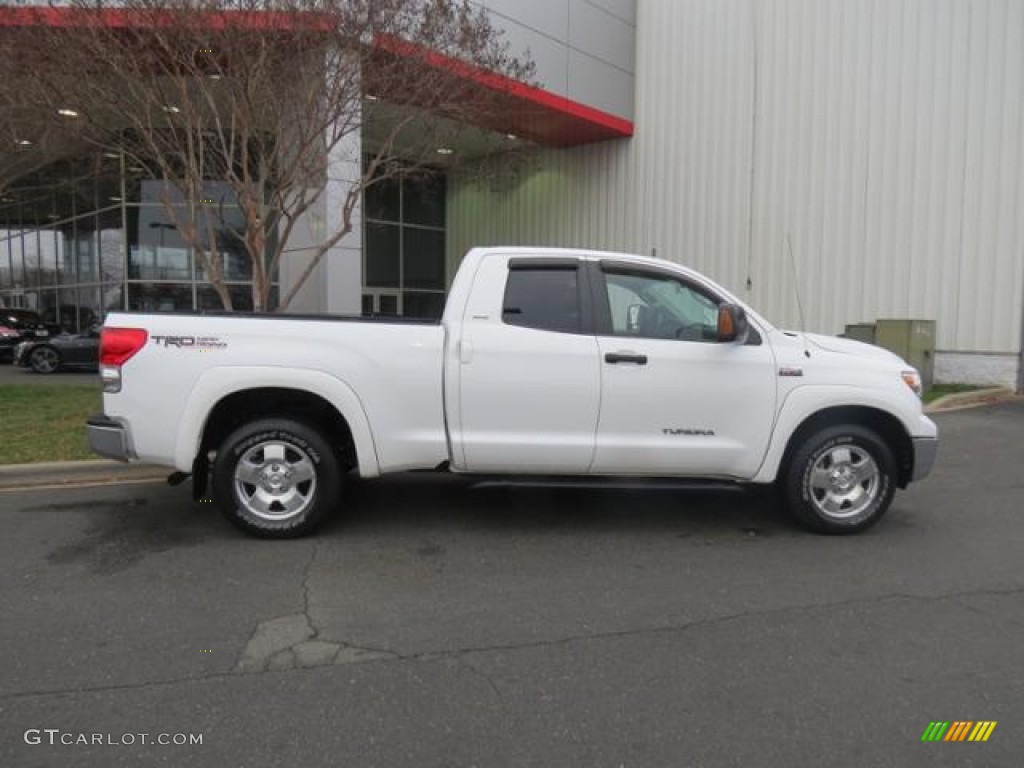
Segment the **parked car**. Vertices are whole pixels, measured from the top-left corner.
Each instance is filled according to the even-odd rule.
[[[100,329],[96,327],[83,334],[62,334],[46,338],[39,338],[22,341],[15,347],[14,362],[15,366],[31,368],[35,372],[41,374],[50,374],[66,368],[80,368],[96,369],[99,361]]]
[[[458,270],[440,322],[262,315],[109,314],[100,347],[105,413],[88,421],[87,433],[94,452],[125,461],[138,460],[175,468],[172,483],[193,476],[193,494],[202,498],[209,478],[217,508],[249,534],[282,538],[309,532],[342,502],[342,481],[349,468],[366,477],[411,470],[451,471],[514,483],[614,485],[648,479],[690,487],[775,485],[799,523],[822,533],[854,533],[874,524],[888,509],[896,490],[929,474],[939,446],[936,425],[923,413],[918,372],[887,350],[849,340],[777,330],[726,289],[677,263],[631,255],[557,249],[485,248],[470,251]]]
[[[3,359],[12,358],[14,349],[22,339],[21,333],[12,327],[4,324],[0,324],[0,355]]]
[[[31,310],[14,308],[0,308],[0,354],[6,359],[13,357],[14,348],[21,342],[28,339],[45,338],[49,336],[50,332],[43,322],[39,314]]]

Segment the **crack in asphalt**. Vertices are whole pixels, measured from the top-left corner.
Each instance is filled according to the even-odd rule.
[[[311,544],[309,557],[302,571],[301,588],[302,613],[282,616],[258,622],[253,628],[234,666],[234,672],[261,672],[270,669],[281,669],[296,666],[295,648],[301,644],[315,641],[320,632],[311,619],[309,581],[318,550],[318,541],[314,539]]]
[[[500,704],[504,704],[504,697],[499,687],[493,678],[485,671],[477,667],[470,663],[463,657],[464,652],[456,652],[455,659],[457,664],[462,667],[470,671],[473,675],[483,679],[495,695]]]
[[[301,580],[301,613],[284,615],[257,623],[234,665],[234,673],[253,673],[354,663],[396,656],[392,652],[382,649],[358,646],[342,642],[320,640],[320,629],[315,622],[311,608],[311,579],[320,548],[319,542],[314,541]]]
[[[305,568],[302,581],[303,597],[303,611],[307,622],[312,631],[311,639],[316,639],[319,635],[319,629],[313,619],[310,607],[310,598],[311,592],[309,583],[320,547],[319,539],[314,539],[312,542],[310,556]]]
[[[403,662],[428,662],[451,659],[487,680],[497,696],[501,697],[501,690],[486,673],[466,661],[465,655],[555,647],[576,643],[684,632],[728,623],[744,619],[809,611],[825,611],[856,605],[868,605],[899,600],[922,602],[937,602],[982,596],[1009,597],[1024,594],[1024,587],[1004,589],[986,589],[931,595],[924,595],[898,592],[866,598],[855,598],[839,601],[778,607],[761,611],[753,610],[665,626],[613,631],[502,645],[492,645],[403,654],[392,650],[339,643],[314,642],[337,647],[332,653],[329,661],[317,664],[295,664],[291,667],[271,666],[268,662],[275,657],[300,656],[304,640],[280,648],[268,655],[258,669],[213,672],[203,675],[145,682],[20,692],[0,695],[0,702],[14,701],[27,698],[115,691],[137,690],[224,679],[237,679],[240,671],[252,673],[265,673],[297,668],[308,668],[340,663]],[[304,613],[260,623],[260,627],[284,619],[306,618]],[[345,657],[346,652],[366,655],[360,658]],[[346,658],[339,663],[338,656]]]

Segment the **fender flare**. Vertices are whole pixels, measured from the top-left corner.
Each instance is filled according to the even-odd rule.
[[[844,385],[809,385],[794,389],[788,395],[780,408],[769,446],[761,465],[751,482],[765,484],[775,482],[791,439],[804,422],[818,413],[833,408],[866,408],[882,412],[897,420],[910,437],[921,431],[919,420],[922,414],[914,412],[909,402],[903,407],[895,408],[891,390],[876,390]]]
[[[179,421],[174,454],[176,468],[185,472],[191,472],[193,461],[199,450],[201,438],[211,412],[227,396],[248,390],[266,388],[286,388],[317,395],[332,405],[348,424],[356,449],[359,473],[363,477],[376,477],[380,474],[379,462],[371,428],[365,409],[354,390],[345,382],[321,371],[305,369],[244,366],[226,366],[209,369],[202,374],[190,393]]]

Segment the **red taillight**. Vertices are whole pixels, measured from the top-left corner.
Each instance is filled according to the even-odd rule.
[[[101,334],[100,353],[100,365],[119,366],[126,362],[144,346],[148,338],[148,333],[145,329],[130,328],[104,327]]]

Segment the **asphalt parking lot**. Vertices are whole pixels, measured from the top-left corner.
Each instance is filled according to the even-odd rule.
[[[1024,480],[1018,466],[1024,432],[1024,402],[938,416],[944,444],[934,476],[900,495],[886,520],[862,536],[832,539],[799,532],[756,497],[528,490],[470,490],[458,479],[416,475],[352,487],[348,511],[314,539],[264,543],[243,537],[184,488],[136,485],[0,493],[0,592],[4,614],[0,627],[0,765],[383,766],[1019,766],[1024,747]],[[934,720],[998,721],[987,743],[920,743],[925,728]],[[142,734],[201,734],[202,745],[141,744]],[[118,745],[60,744],[96,734]]]

